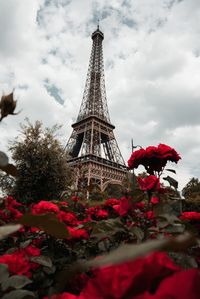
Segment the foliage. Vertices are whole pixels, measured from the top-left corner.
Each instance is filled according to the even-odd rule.
[[[160,172],[138,177],[133,187],[127,180],[126,191],[119,199],[111,197],[105,200],[89,202],[78,197],[63,193],[62,199],[56,200],[43,199],[33,204],[32,201],[23,203],[10,196],[6,197],[0,204],[1,231],[0,250],[0,296],[5,299],[13,298],[72,299],[82,299],[103,298],[118,299],[129,298],[138,299],[189,298],[198,299],[200,290],[198,281],[200,260],[199,233],[200,213],[187,211],[183,212],[179,209],[174,210],[174,205],[177,201],[177,190],[173,187],[165,188],[160,182],[160,178],[164,173],[164,168]],[[20,224],[22,226],[9,226],[10,221]],[[151,160],[151,172],[154,164]],[[94,191],[94,186],[89,186]]]
[[[200,212],[200,182],[198,178],[194,178],[193,176],[183,189],[182,192],[183,197],[184,195],[185,200],[183,200],[183,209],[187,211],[195,211]]]
[[[18,170],[18,174],[12,193],[20,202],[36,202],[43,198],[50,199],[59,198],[60,193],[66,189],[71,183],[71,171],[67,163],[67,157],[65,152],[59,142],[55,137],[55,134],[58,128],[57,125],[50,129],[48,128],[42,129],[42,123],[38,121],[33,125],[27,121],[26,125],[22,125],[22,134],[15,139],[10,147],[12,153],[12,157]]]
[[[193,200],[200,201],[200,182],[198,178],[194,178],[194,177],[190,179],[190,180],[183,189],[182,192],[182,193],[186,200]]]
[[[122,196],[123,192],[122,186],[114,184],[108,184],[108,185],[105,190],[106,196],[107,198],[111,198],[113,197],[118,199]]]
[[[13,176],[9,175],[6,173],[2,171],[0,171],[0,186],[1,190],[4,195],[9,194],[11,194],[15,184],[15,180]]]

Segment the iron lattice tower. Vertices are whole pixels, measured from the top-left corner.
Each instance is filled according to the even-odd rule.
[[[98,185],[103,192],[108,183],[117,184],[121,184],[127,173],[127,168],[125,164],[113,132],[115,127],[111,124],[107,104],[105,84],[104,73],[102,44],[104,37],[98,26],[95,32],[94,31],[91,37],[93,41],[89,65],[83,98],[78,116],[76,122],[72,125],[73,131],[67,143],[66,149],[70,156],[69,163],[76,170],[76,186],[77,188],[80,176],[80,168],[86,179],[86,184],[89,186],[94,183]]]

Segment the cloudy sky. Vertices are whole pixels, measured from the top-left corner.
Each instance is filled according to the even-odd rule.
[[[181,154],[182,159],[177,168],[177,178],[181,187],[193,176],[200,177],[200,26],[200,0],[192,0],[80,0],[0,0],[0,93],[8,93],[15,87],[15,97],[18,101],[17,110],[23,109],[18,116],[5,118],[1,124],[1,149],[6,150],[9,141],[19,133],[20,124],[27,116],[31,121],[40,120],[47,126],[51,126],[56,123],[63,125],[60,136],[61,142],[65,145],[72,131],[71,125],[76,119],[82,99],[92,42],[91,33],[96,29],[97,19],[100,18],[100,28],[104,33],[104,58],[107,98],[111,121],[116,126],[115,133],[118,143],[125,160],[129,158],[131,151],[131,137],[136,145],[140,145],[144,147],[164,143],[173,147]]]

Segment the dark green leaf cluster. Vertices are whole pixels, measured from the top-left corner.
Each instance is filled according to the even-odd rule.
[[[12,142],[10,149],[13,159],[18,170],[18,174],[12,193],[18,201],[27,203],[36,202],[42,199],[50,200],[51,199],[59,198],[60,193],[68,188],[71,184],[71,170],[67,163],[67,155],[60,143],[57,139],[55,135],[58,129],[58,125],[50,129],[48,128],[43,129],[41,122],[37,121],[33,126],[28,120],[26,124],[21,126],[22,130],[20,135]]]
[[[187,199],[198,199],[199,201],[200,197],[200,182],[198,178],[194,178],[194,177],[190,179],[190,180],[183,189],[182,192],[183,196]]]

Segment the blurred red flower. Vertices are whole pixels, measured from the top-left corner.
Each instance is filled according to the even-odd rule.
[[[96,212],[96,217],[98,220],[103,219],[107,219],[109,214],[108,213],[106,210],[100,209]]]
[[[24,253],[25,254],[28,256],[40,256],[41,252],[40,249],[32,245],[30,245],[26,247],[22,250]]]
[[[200,279],[200,275],[199,270],[195,269],[188,269],[190,270],[177,272],[161,281],[156,290],[153,294],[147,291],[146,292],[135,297],[135,296],[131,297],[134,299],[189,299],[199,299],[200,285],[199,283]]]
[[[44,200],[32,206],[32,213],[35,214],[43,214],[51,212],[54,213],[58,213],[59,211],[59,209],[57,205],[51,202],[47,201],[44,201]]]
[[[160,201],[161,200],[157,197],[152,197],[150,203],[155,204],[159,203]]]
[[[111,206],[112,208],[113,205],[117,205],[119,202],[119,200],[114,198],[110,198],[108,199],[104,202],[104,206],[106,207]]]
[[[5,205],[7,208],[10,207],[16,208],[17,207],[22,206],[22,204],[16,201],[12,196],[8,196],[5,200]]]
[[[70,225],[72,226],[77,224],[77,219],[76,215],[72,212],[68,212],[60,211],[57,215],[57,216],[62,223],[63,221],[66,225]]]
[[[160,188],[160,181],[158,177],[157,179],[157,177],[153,175],[149,175],[149,176],[144,178],[138,177],[137,179],[140,186],[141,190],[146,191],[158,191]]]
[[[133,261],[131,261],[118,265],[116,265],[94,270],[94,277],[89,279],[86,285],[78,297],[72,294],[66,293],[59,295],[55,295],[50,299],[94,299],[92,298],[101,299],[166,299],[170,298],[179,299],[198,299],[199,297],[200,286],[199,281],[199,271],[195,269],[185,271],[181,268],[173,263],[166,253],[160,252],[154,252],[145,257],[140,257]]]
[[[77,202],[81,199],[80,198],[76,196],[72,196],[71,199],[72,201]]]
[[[8,267],[10,273],[12,274],[25,275],[28,277],[32,276],[31,275],[30,270],[30,264],[28,260],[24,255],[23,253],[19,252],[15,252],[11,254],[5,254],[2,256],[0,256],[0,263],[6,264]]]
[[[196,221],[200,221],[200,213],[198,212],[192,211],[190,212],[183,212],[179,218],[183,220],[187,220],[190,221],[194,220]]]
[[[132,210],[132,204],[130,200],[131,199],[125,198],[127,197],[122,197],[121,199],[120,197],[119,204],[119,215],[123,217],[123,216],[128,215],[126,214]]]
[[[76,229],[68,226],[67,228],[72,238],[77,239],[88,239],[89,237],[88,232],[84,229]]]

